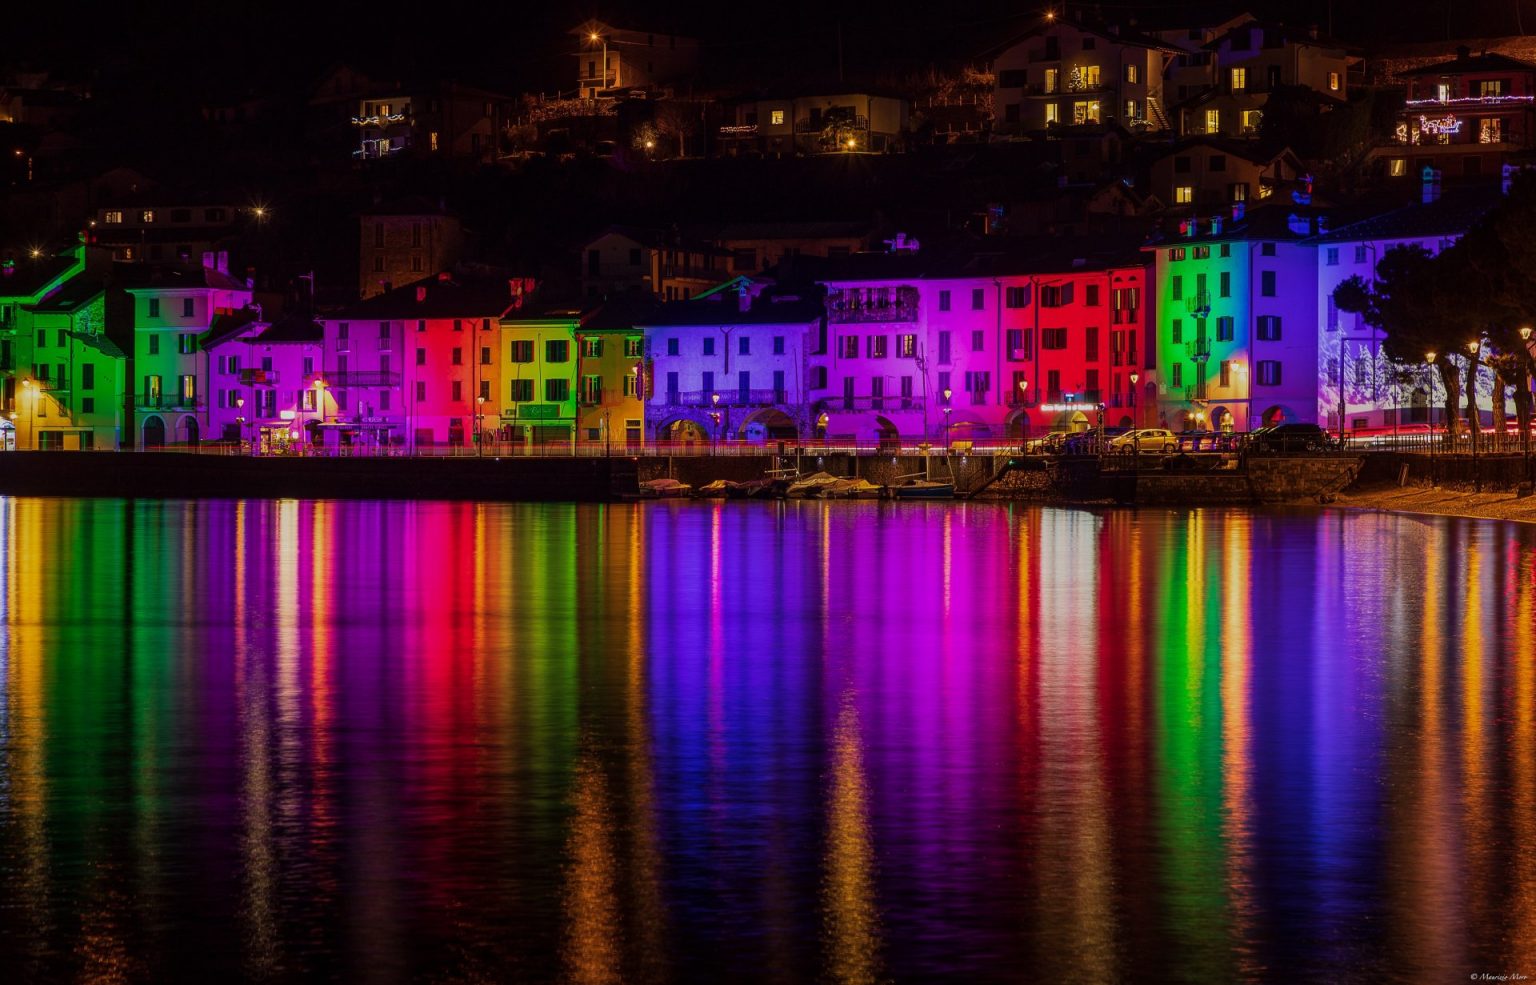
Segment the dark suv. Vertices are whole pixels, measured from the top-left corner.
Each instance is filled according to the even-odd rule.
[[[1305,423],[1284,423],[1260,428],[1250,435],[1249,444],[1252,450],[1275,453],[1288,452],[1314,452],[1326,450],[1332,447],[1333,443],[1327,431],[1317,424]]]

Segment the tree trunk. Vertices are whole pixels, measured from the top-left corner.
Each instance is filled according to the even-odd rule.
[[[1479,364],[1475,357],[1470,357],[1468,361],[1466,387],[1466,408],[1468,420],[1470,439],[1475,450],[1479,440],[1480,430],[1480,423],[1476,389]]]
[[[1448,356],[1437,361],[1435,365],[1441,377],[1445,395],[1443,410],[1446,434],[1443,440],[1448,451],[1454,451],[1456,446],[1457,421],[1459,416],[1460,386],[1460,376],[1457,368]]]
[[[1515,377],[1512,382],[1513,390],[1513,397],[1522,453],[1528,454],[1530,449],[1531,395],[1529,388],[1529,379],[1524,365],[1515,369]]]
[[[1491,448],[1497,444],[1497,450],[1502,450],[1502,446],[1507,437],[1506,389],[1507,383],[1501,370],[1496,368],[1492,370],[1494,375],[1494,389],[1491,400],[1492,406],[1492,425],[1495,441],[1490,443]]]

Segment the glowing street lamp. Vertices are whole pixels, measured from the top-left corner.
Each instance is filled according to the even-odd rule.
[[[476,438],[477,454],[483,457],[483,450],[485,441],[484,424],[484,406],[486,402],[486,397],[480,394],[477,398]]]
[[[1474,473],[1474,487],[1476,492],[1481,492],[1481,481],[1478,454],[1478,434],[1480,427],[1480,410],[1477,403],[1476,389],[1477,377],[1477,355],[1481,347],[1480,339],[1473,339],[1467,343],[1467,349],[1470,355],[1470,368],[1468,386],[1469,424],[1469,433]]]
[[[245,440],[245,418],[243,414],[243,408],[245,404],[245,399],[242,395],[235,398],[235,406],[237,410],[237,415],[236,419],[239,441],[243,444]]]
[[[947,454],[951,447],[950,434],[950,416],[952,412],[951,400],[952,394],[952,390],[946,387],[942,392],[944,403],[942,411],[944,415],[944,431],[946,451]]]

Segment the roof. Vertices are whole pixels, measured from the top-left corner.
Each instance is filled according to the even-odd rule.
[[[606,301],[588,313],[583,319],[581,328],[586,331],[627,331],[644,322],[655,315],[658,304],[653,298],[620,296]]]
[[[389,291],[355,303],[334,316],[334,320],[392,320],[499,317],[512,309],[513,297],[508,281],[485,279],[458,279],[443,273]]]
[[[28,298],[40,293],[65,274],[79,262],[72,253],[37,257],[26,257],[0,263],[0,297],[13,298]]]
[[[1277,37],[1283,44],[1293,44],[1346,50],[1350,47],[1344,42],[1316,31],[1314,27],[1300,28],[1277,21],[1250,20],[1238,25],[1218,36],[1203,46],[1207,50],[1215,50],[1239,33],[1262,29],[1264,33],[1264,47],[1275,47],[1268,42]]]
[[[718,249],[712,244],[698,239],[681,236],[677,231],[624,225],[609,225],[599,232],[586,238],[583,245],[587,245],[607,235],[618,235],[632,240],[647,248],[660,249],[681,249],[718,255],[727,255],[725,251]]]
[[[1464,233],[1497,205],[1503,196],[1499,183],[1445,189],[1440,198],[1432,203],[1417,203],[1393,210],[1346,225],[1315,237],[1312,241],[1317,244],[1368,241],[1408,240]]]
[[[1229,214],[1203,217],[1185,221],[1194,223],[1193,233],[1184,234],[1174,231],[1164,231],[1149,240],[1143,249],[1154,249],[1191,243],[1262,240],[1304,242],[1310,244],[1320,228],[1325,228],[1329,218],[1328,213],[1319,208],[1275,201],[1268,201],[1244,210],[1240,218],[1235,219]],[[1301,233],[1293,227],[1297,224],[1304,226],[1306,231]]]
[[[324,327],[309,314],[296,312],[281,318],[269,326],[252,341],[265,344],[284,343],[320,343],[324,336]]]
[[[722,294],[699,300],[677,301],[662,303],[653,314],[636,323],[649,327],[689,327],[730,325],[804,324],[822,319],[825,311],[821,298],[797,295],[759,296],[745,312],[739,307],[738,296],[734,294]]]
[[[1236,139],[1210,135],[1200,135],[1179,140],[1151,157],[1154,162],[1181,154],[1196,148],[1207,148],[1259,165],[1267,165],[1283,157],[1289,156],[1294,159],[1295,155],[1288,147],[1273,151],[1267,151],[1260,147],[1258,141]]]
[[[1536,72],[1536,65],[1500,54],[1490,52],[1474,55],[1464,47],[1458,50],[1457,57],[1448,61],[1439,62],[1400,72],[1400,76],[1409,77],[1432,75],[1451,75],[1504,72]]]
[[[991,45],[981,53],[981,58],[992,58],[1028,40],[1059,28],[1068,28],[1106,40],[1112,43],[1184,54],[1184,50],[1133,28],[1122,28],[1110,23],[1090,20],[1065,19],[1060,21],[1041,18],[1033,27],[1020,32],[1001,42]]]
[[[188,265],[116,262],[114,266],[113,283],[129,291],[208,289],[246,291],[251,289],[245,282],[214,268]]]
[[[237,337],[251,325],[259,323],[262,314],[259,307],[251,306],[227,313],[215,313],[209,330],[201,335],[201,344],[204,349],[212,348]]]
[[[30,308],[35,312],[44,313],[65,313],[72,312],[101,296],[105,290],[106,281],[104,276],[83,273],[68,280],[56,291],[48,295]]]

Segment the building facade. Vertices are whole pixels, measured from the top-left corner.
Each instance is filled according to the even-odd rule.
[[[463,232],[460,220],[446,211],[441,204],[421,197],[377,205],[359,216],[359,273],[358,296],[365,299],[385,292],[393,287],[413,283],[440,271],[454,269],[463,254]]]
[[[208,439],[248,447],[257,454],[279,454],[301,450],[317,450],[325,444],[322,428],[328,417],[336,416],[322,371],[324,327],[302,314],[271,323],[258,318],[208,335],[203,343],[210,367],[210,427]]]
[[[1536,65],[1495,53],[1473,54],[1463,46],[1454,59],[1401,72],[1408,87],[1407,98],[1396,125],[1393,143],[1373,151],[1388,177],[1416,180],[1425,167],[1431,167],[1450,177],[1496,176],[1511,154],[1536,147]]]

